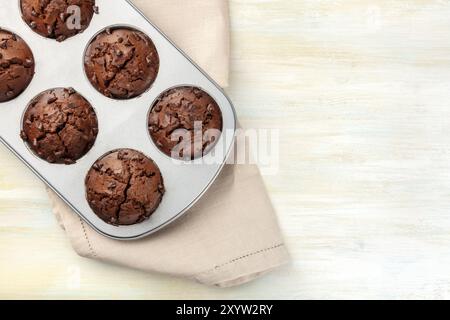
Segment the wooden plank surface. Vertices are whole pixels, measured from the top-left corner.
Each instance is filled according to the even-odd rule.
[[[232,86],[228,90],[236,104],[241,121],[246,127],[281,128],[279,174],[265,178],[293,257],[293,264],[262,279],[239,288],[227,289],[208,288],[188,281],[157,275],[150,275],[77,257],[53,217],[42,184],[4,148],[0,148],[0,298],[342,298],[450,298],[450,105],[450,0],[328,0],[231,0],[233,45],[232,66]]]

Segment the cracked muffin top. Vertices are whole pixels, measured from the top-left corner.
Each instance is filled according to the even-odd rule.
[[[73,164],[87,153],[93,145],[96,139],[98,132],[98,126],[97,117],[94,110],[88,101],[85,99],[72,88],[58,88],[43,92],[31,101],[24,115],[22,127],[21,138],[26,142],[36,155],[50,163],[67,164]]]
[[[34,75],[35,65],[34,58],[30,48],[28,46],[23,39],[12,33],[11,32],[0,29],[0,102],[5,102],[14,99],[28,87]]]
[[[155,102],[149,115],[148,124],[149,132],[154,142],[163,153],[176,159],[191,160],[201,157],[209,152],[214,146],[220,137],[223,126],[223,120],[220,108],[213,98],[201,89],[194,87],[185,86],[171,89],[162,94]]]
[[[95,5],[95,0],[20,0],[22,17],[29,27],[39,34],[45,37],[55,39],[58,41],[62,41],[84,31],[89,25],[92,19],[94,12],[98,12],[98,9]]]
[[[86,178],[86,195],[89,205],[97,216],[107,223],[115,225],[133,225],[144,221],[150,217],[158,207],[165,192],[163,180],[160,170],[154,162],[141,153],[137,151],[129,149],[114,150],[98,160],[91,168]]]
[[[128,99],[136,97],[147,91],[154,82],[157,76],[159,69],[159,57],[156,48],[151,39],[141,32],[130,28],[107,28],[94,39],[87,48],[84,60],[85,70],[87,77],[92,84],[99,92],[108,97],[116,99]]]

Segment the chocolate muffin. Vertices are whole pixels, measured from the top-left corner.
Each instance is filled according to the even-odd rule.
[[[98,12],[98,9],[95,5],[95,0],[20,0],[23,19],[35,32],[45,37],[55,39],[58,41],[62,41],[84,31],[89,25],[92,19],[94,12]]]
[[[22,138],[39,157],[50,163],[67,164],[72,164],[85,155],[92,147],[96,139],[98,132],[98,124],[96,115],[94,110],[87,100],[85,99],[72,88],[58,88],[43,92],[31,101],[24,115],[21,136]]]
[[[143,32],[128,28],[108,28],[97,36],[90,44],[86,51],[84,61],[86,75],[94,87],[105,96],[116,99],[128,99],[136,97],[147,91],[154,82],[157,76],[159,69],[159,57],[155,46],[151,40]]]
[[[96,215],[109,224],[118,225],[130,225],[139,223],[149,218],[155,211],[158,207],[165,192],[163,180],[160,170],[154,162],[141,153],[137,151],[129,149],[121,149],[109,153],[97,161],[90,170],[86,178],[86,185],[87,199],[90,206]]]
[[[148,126],[151,137],[160,150],[167,155],[177,159],[191,160],[201,157],[209,152],[218,140],[222,130],[223,122],[221,110],[218,105],[211,96],[199,88],[198,87],[178,87],[167,91],[160,96],[154,104],[149,115]]]
[[[10,32],[0,29],[0,102],[5,102],[14,99],[28,87],[34,75],[35,65],[34,58],[30,48],[28,46],[22,38]]]

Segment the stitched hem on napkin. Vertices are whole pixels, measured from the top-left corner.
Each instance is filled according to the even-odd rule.
[[[264,275],[279,267],[287,264],[290,260],[288,252],[284,244],[280,243],[271,247],[266,248],[232,259],[225,263],[192,277],[197,281],[204,284],[225,288],[244,284]]]

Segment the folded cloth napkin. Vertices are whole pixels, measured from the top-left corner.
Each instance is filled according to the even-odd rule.
[[[97,233],[83,221],[61,200],[50,190],[49,194],[55,214],[60,224],[66,232],[75,251],[82,256],[149,272],[155,272],[193,279],[204,284],[222,287],[236,286],[254,279],[288,262],[289,258],[278,224],[276,216],[266,191],[258,167],[253,165],[227,165],[219,177],[204,197],[184,216],[168,227],[141,240],[127,242],[111,240]],[[228,81],[229,55],[229,32],[228,5],[226,0],[151,0],[134,0],[135,5],[141,10],[220,84],[225,87]]]

